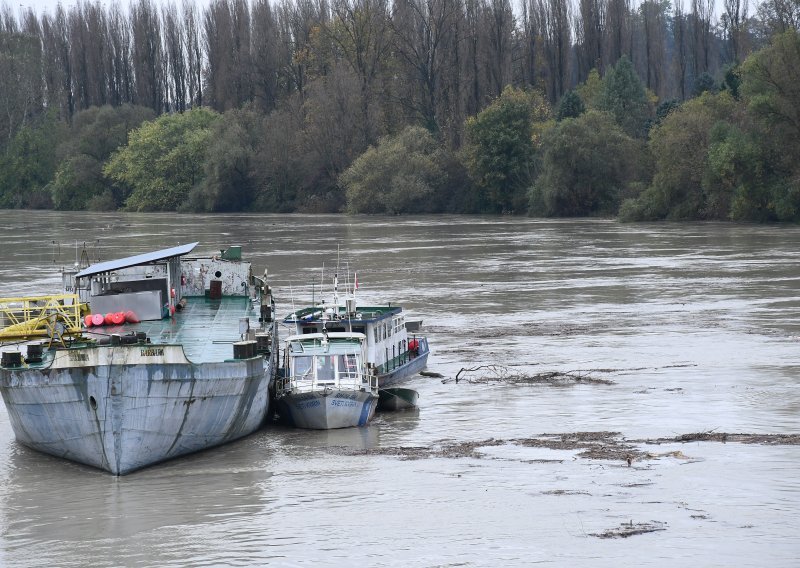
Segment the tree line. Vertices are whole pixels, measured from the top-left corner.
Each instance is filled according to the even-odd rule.
[[[711,196],[677,208],[669,204],[687,192],[740,187],[744,161],[762,185],[795,191],[792,162],[779,157],[793,147],[786,108],[777,123],[786,143],[767,150],[756,126],[774,130],[774,102],[784,94],[774,82],[792,79],[792,65],[768,70],[785,76],[759,76],[775,49],[788,57],[800,20],[799,0],[766,0],[751,12],[746,0],[727,0],[717,20],[710,0],[645,1],[635,6],[628,0],[524,0],[515,14],[510,0],[215,0],[202,10],[189,0],[179,4],[137,0],[127,7],[86,2],[39,15],[28,9],[16,15],[4,4],[0,11],[0,207],[51,207],[60,209],[338,211],[384,213],[455,212],[530,213],[538,215],[622,215],[626,218],[793,218],[788,209],[761,215],[742,214],[752,202]],[[691,121],[701,117],[710,158],[668,199],[661,170],[696,138],[672,139],[675,117]]]

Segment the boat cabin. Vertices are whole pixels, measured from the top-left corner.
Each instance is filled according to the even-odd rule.
[[[251,293],[253,279],[249,263],[241,263],[241,247],[235,246],[221,251],[219,255],[203,258],[188,257],[198,242],[184,245],[92,265],[80,271],[64,270],[62,274],[65,289],[73,289],[83,303],[87,303],[92,313],[133,313],[138,321],[158,320],[169,316],[182,306],[182,297],[205,296],[211,299],[219,299],[225,296],[247,296]]]
[[[356,307],[354,300],[348,300],[346,306],[327,306],[323,304],[313,307],[307,307],[296,311],[285,318],[284,322],[295,326],[295,334],[300,335],[340,332],[364,334],[366,338],[366,360],[375,365],[379,374],[385,373],[400,366],[415,355],[417,342],[409,336],[402,307],[384,306],[372,306]]]
[[[297,391],[314,390],[321,388],[359,387],[363,383],[369,383],[366,371],[365,337],[362,333],[340,332],[323,332],[289,336],[286,341],[286,348],[284,354],[284,367],[286,375],[284,389]]]

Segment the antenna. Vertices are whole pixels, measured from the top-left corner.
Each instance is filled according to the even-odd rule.
[[[323,261],[321,277],[321,294],[324,294],[324,272],[325,268],[324,261]],[[324,298],[323,301],[324,303]]]
[[[296,318],[296,311],[294,299],[292,286],[290,282],[290,294],[292,305],[292,311],[294,315],[295,313],[295,320]]]
[[[340,247],[337,243],[337,266],[336,271],[334,277],[334,309],[338,312],[338,275],[340,263]]]

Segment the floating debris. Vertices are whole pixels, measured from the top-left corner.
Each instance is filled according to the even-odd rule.
[[[542,491],[542,495],[592,495],[588,491],[578,490],[570,490],[559,489],[555,490]]]
[[[697,460],[678,450],[659,453],[643,450],[640,446],[698,441],[719,442],[732,442],[767,445],[800,445],[800,434],[732,434],[707,432],[680,435],[673,438],[641,439],[630,440],[623,438],[619,432],[601,431],[552,434],[542,434],[537,437],[504,439],[491,438],[483,440],[452,443],[442,442],[429,446],[407,446],[359,449],[347,447],[333,447],[328,449],[343,455],[374,455],[391,456],[406,460],[433,458],[464,458],[487,459],[486,455],[481,452],[482,448],[510,445],[558,450],[575,451],[577,457],[586,459],[616,461],[620,462],[622,467],[633,467],[636,463],[665,458],[673,458],[691,463]],[[523,460],[524,463],[539,463],[560,462],[564,460]]]
[[[445,376],[437,372],[427,371],[421,371],[418,373],[422,376],[436,378],[442,378]]]
[[[706,442],[719,442],[723,443],[732,442],[747,444],[770,445],[800,445],[800,434],[759,434],[731,433],[708,431],[704,432],[684,434],[670,438],[661,438],[643,441],[644,443],[653,444],[697,442],[701,441]]]
[[[454,381],[455,383],[464,382],[472,384],[491,384],[495,383],[562,386],[571,386],[577,384],[592,384],[613,385],[614,381],[595,377],[582,371],[553,371],[535,374],[529,374],[513,372],[503,365],[481,365],[476,367],[460,369],[454,378],[441,381],[445,383]],[[484,371],[480,375],[470,376],[479,371]]]
[[[590,533],[590,536],[606,539],[617,538],[627,538],[631,536],[666,530],[666,522],[654,521],[638,523],[634,524],[632,520],[628,523],[621,523],[620,526],[614,529],[609,529],[601,533]]]

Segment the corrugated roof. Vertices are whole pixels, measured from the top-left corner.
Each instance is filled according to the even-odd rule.
[[[76,274],[75,279],[80,278],[87,277],[102,273],[150,263],[170,258],[187,254],[192,251],[199,242],[192,243],[124,258],[94,264]]]

